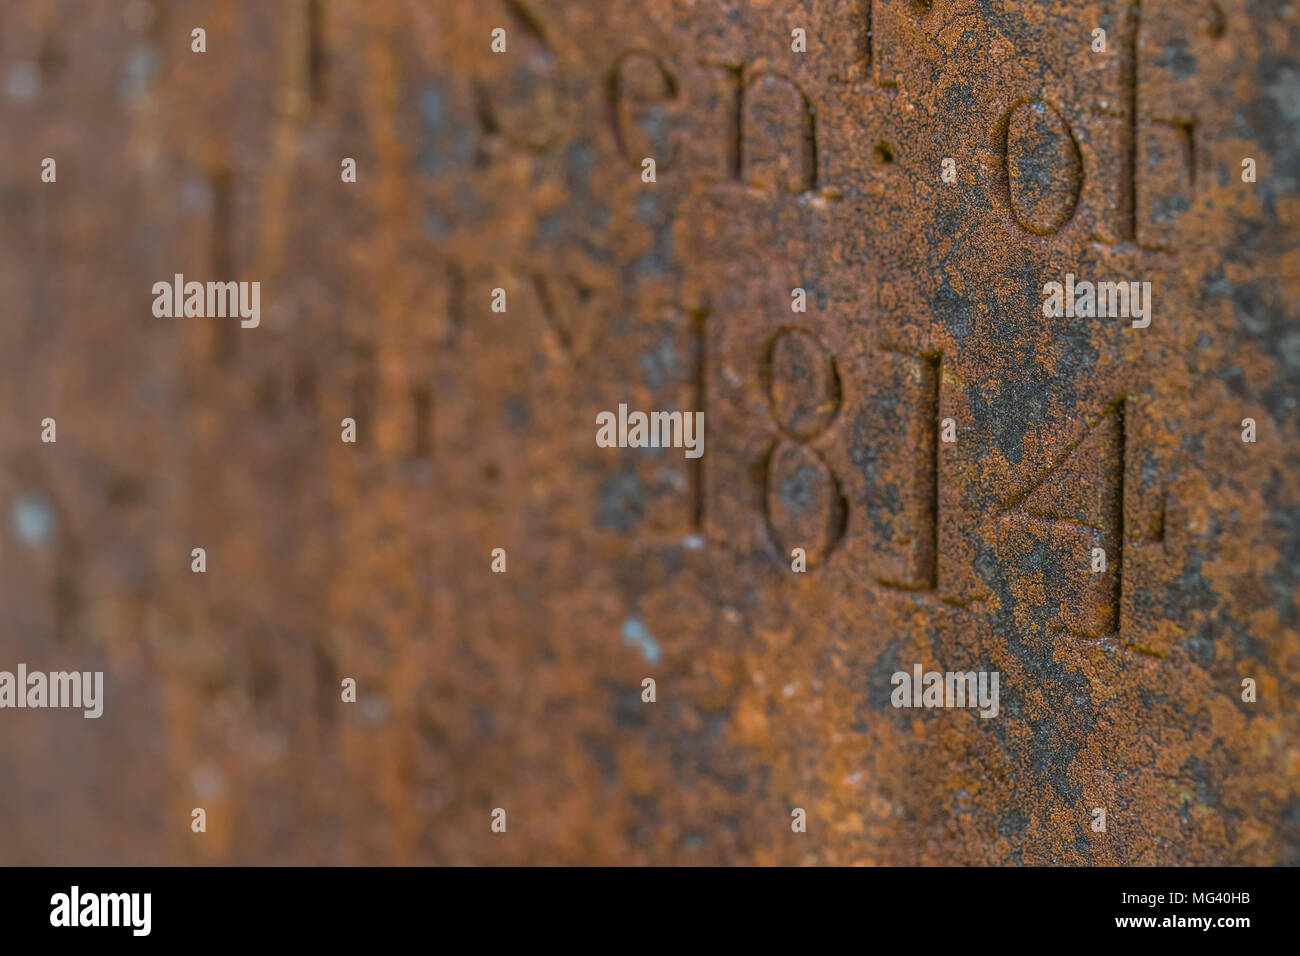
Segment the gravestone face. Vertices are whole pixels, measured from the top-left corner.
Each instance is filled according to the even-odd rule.
[[[0,12],[0,302],[1,669],[104,671],[104,713],[0,709],[0,859],[11,863],[1272,864],[1300,862],[1295,694],[1300,643],[1300,232],[1300,18],[1289,4],[1235,0],[1050,3],[885,0],[646,2],[320,0],[212,5],[143,1],[76,12],[61,3]],[[188,280],[261,283],[261,320],[153,316],[151,286]],[[704,413],[702,457],[678,447],[598,447],[596,416],[619,410]],[[893,705],[894,676],[933,671],[999,675],[998,710]]]

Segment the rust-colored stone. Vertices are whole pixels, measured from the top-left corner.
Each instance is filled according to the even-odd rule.
[[[0,863],[484,863],[1267,864],[1299,862],[1300,476],[1300,242],[1300,8],[1282,2],[820,1],[308,0],[280,3],[137,0],[123,4],[27,3],[0,11],[1,435],[0,668],[105,670],[105,715],[0,709]],[[173,277],[262,282],[262,324],[151,315],[151,284]],[[705,412],[705,453],[595,446],[595,417],[619,407]],[[1000,713],[891,707],[891,674],[923,669],[1000,673]],[[1043,287],[1077,281],[1151,282],[1151,319],[1045,316]],[[207,809],[207,833],[190,832],[191,808]],[[340,442],[341,419],[356,419],[358,443]],[[342,678],[358,681],[358,703],[340,701]],[[191,548],[206,548],[207,573],[190,571]],[[194,27],[207,29],[207,53],[190,52]],[[40,442],[45,417],[57,419],[57,443]]]

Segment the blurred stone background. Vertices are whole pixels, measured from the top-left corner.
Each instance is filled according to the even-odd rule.
[[[975,0],[610,0],[22,1],[0,13],[0,668],[105,670],[105,712],[0,711],[0,864],[610,864],[1267,864],[1300,862],[1296,685],[1300,664],[1300,325],[1300,7],[1284,2]],[[595,415],[618,407],[706,411],[705,454],[595,447]],[[1000,672],[1001,715],[890,707],[890,674],[924,668]],[[1065,278],[1153,282],[1153,322],[1042,317],[1042,285]],[[152,317],[153,282],[186,279],[262,282],[262,323]],[[1106,547],[1111,573],[1088,572],[1091,547]],[[956,445],[935,442],[938,418],[956,421]],[[342,417],[357,419],[358,444],[338,440]],[[790,548],[808,550],[809,573],[791,572]],[[190,548],[206,548],[208,573],[190,572]],[[40,443],[42,418],[57,419],[58,443]],[[340,702],[342,678],[358,680],[359,702]],[[489,832],[494,807],[508,810],[508,833]],[[507,53],[488,51],[494,27],[507,29]],[[508,573],[489,572],[495,547],[508,550]],[[807,809],[808,833],[791,833],[793,807]],[[39,181],[45,156],[57,159],[57,184]],[[358,182],[340,182],[342,158],[356,158]],[[1258,161],[1258,182],[1241,182],[1242,157]],[[190,832],[190,808],[202,806],[208,832]],[[1258,444],[1240,441],[1244,417],[1258,422]],[[641,703],[642,678],[657,680],[657,703]],[[1241,702],[1242,678],[1258,682],[1258,703]],[[1094,806],[1107,809],[1107,833],[1090,831]],[[657,183],[641,182],[644,156],[657,158]],[[508,312],[489,311],[495,287],[507,289]],[[807,290],[807,313],[790,312],[793,288]]]

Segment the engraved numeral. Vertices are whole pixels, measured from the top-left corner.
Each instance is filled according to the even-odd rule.
[[[1125,429],[1126,401],[1122,396],[1113,403],[1077,438],[1054,456],[1045,472],[1002,504],[1003,519],[1011,525],[1004,557],[1014,556],[1021,567],[1043,545],[1069,556],[1056,572],[1042,572],[1048,598],[1059,608],[1050,626],[1055,630],[1091,639],[1119,635],[1123,592]],[[1095,549],[1102,549],[1106,566],[1104,571],[1095,570]]]
[[[848,508],[838,476],[812,444],[829,429],[840,410],[843,395],[835,357],[808,331],[791,328],[782,330],[771,344],[764,368],[764,377],[773,419],[783,432],[773,443],[767,457],[764,502],[765,515],[770,537],[784,556],[797,546],[805,550],[810,568],[824,563],[842,540],[847,526]]]

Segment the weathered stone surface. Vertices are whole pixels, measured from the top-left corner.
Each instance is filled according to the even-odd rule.
[[[1300,324],[1300,8],[1281,2],[882,0],[581,3],[564,0],[297,0],[278,4],[140,0],[125,4],[24,4],[0,10],[0,451],[0,666],[106,671],[105,716],[0,709],[0,863],[1300,863],[1296,686],[1300,663]],[[173,276],[262,282],[262,323],[152,317],[149,288]],[[913,668],[1000,672],[1000,715],[891,707],[891,674]],[[596,448],[594,416],[619,406],[705,411],[705,450]],[[1151,282],[1152,320],[1044,316],[1042,288],[1067,278]],[[39,181],[44,156],[58,159],[57,184]],[[357,420],[358,444],[338,440],[343,417]],[[193,27],[207,29],[207,54],[189,52]],[[358,703],[339,701],[344,676],[358,680]],[[58,419],[58,443],[39,441],[44,417]],[[807,574],[790,570],[795,546],[812,556]],[[489,52],[493,28],[508,30],[507,53]],[[495,807],[508,810],[507,834],[489,832]],[[490,572],[492,548],[507,549],[508,572]],[[807,809],[808,833],[791,833],[793,807]],[[356,158],[358,182],[340,182],[342,158]],[[207,834],[189,832],[196,806],[207,808]],[[209,570],[191,573],[190,549],[202,546]],[[1110,558],[1105,575],[1088,568],[1095,546]]]

